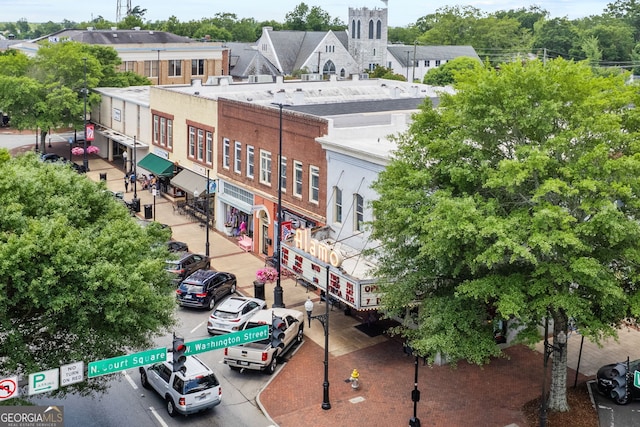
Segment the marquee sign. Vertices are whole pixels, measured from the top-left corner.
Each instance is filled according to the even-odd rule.
[[[379,288],[373,280],[362,280],[349,276],[336,268],[335,263],[341,264],[343,258],[340,254],[314,239],[309,240],[305,237],[298,239],[299,234],[310,237],[306,229],[298,229],[294,240],[295,248],[283,242],[282,249],[281,267],[289,270],[320,289],[328,292],[329,296],[333,297],[349,306],[358,310],[378,308],[380,301]],[[300,242],[308,244],[303,244],[298,247]],[[302,249],[308,249],[309,253]]]

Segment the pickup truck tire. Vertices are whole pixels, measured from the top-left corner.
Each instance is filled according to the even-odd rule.
[[[302,342],[304,337],[304,327],[305,326],[301,325],[298,330],[296,337],[296,341],[298,344]]]
[[[145,371],[143,370],[142,369],[140,373],[141,377],[141,383],[142,387],[146,389],[150,389],[151,387],[148,381],[147,375]]]
[[[168,414],[170,417],[174,417],[176,415],[176,411],[175,404],[172,398],[171,397],[167,397],[166,402],[166,407]]]
[[[269,364],[265,369],[265,372],[270,375],[271,375],[276,371],[277,365],[277,360],[278,354],[276,353],[274,353],[272,357],[272,359]]]

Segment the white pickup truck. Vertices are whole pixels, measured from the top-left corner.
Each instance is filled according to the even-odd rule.
[[[283,320],[284,335],[282,339],[283,347],[273,348],[270,338],[259,341],[226,348],[224,354],[224,362],[233,370],[247,369],[258,370],[271,374],[275,372],[277,365],[277,358],[291,349],[293,345],[302,341],[304,328],[304,314],[296,310],[281,308],[273,308],[259,311],[249,319],[243,330],[269,325],[271,338],[273,319],[278,317]]]

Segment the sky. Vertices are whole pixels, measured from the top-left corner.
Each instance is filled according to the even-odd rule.
[[[148,9],[143,20],[158,21],[166,20],[172,15],[182,22],[212,17],[217,13],[234,13],[238,19],[253,18],[257,21],[273,20],[284,23],[286,13],[293,11],[296,6],[304,2],[310,7],[319,6],[333,18],[339,18],[345,23],[348,18],[348,8],[384,8],[386,3],[381,0],[287,0],[259,1],[183,0],[131,0],[132,7],[138,6],[142,9]],[[566,17],[572,19],[601,14],[608,4],[614,1],[569,0],[534,1],[496,0],[471,0],[458,2],[449,0],[388,0],[389,26],[402,27],[415,23],[418,18],[435,12],[439,8],[446,6],[472,6],[484,12],[515,9],[536,5],[550,12],[551,17]],[[29,23],[49,22],[60,22],[65,19],[76,22],[86,22],[101,16],[107,20],[116,22],[118,0],[0,0],[0,22],[14,22],[25,18]],[[120,0],[123,16],[126,8],[127,0]]]

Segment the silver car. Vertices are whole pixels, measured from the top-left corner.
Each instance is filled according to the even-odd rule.
[[[237,296],[231,296],[222,302],[211,314],[207,324],[207,331],[212,335],[229,333],[241,330],[247,321],[258,311],[266,307],[264,300],[253,298]]]

